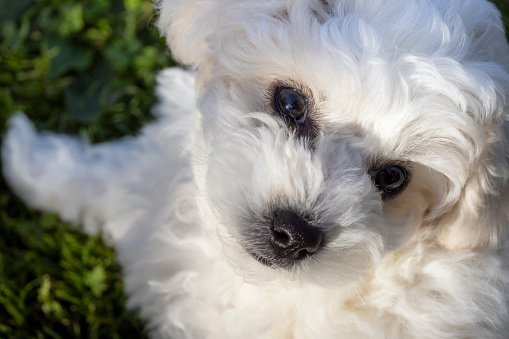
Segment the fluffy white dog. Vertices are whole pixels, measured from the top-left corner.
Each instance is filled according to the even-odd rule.
[[[13,116],[3,148],[4,173],[13,189],[34,208],[57,212],[63,219],[82,224],[87,233],[102,232],[113,243],[123,270],[130,307],[139,309],[153,338],[509,338],[509,144],[509,129],[504,128],[509,111],[509,50],[497,9],[485,0],[165,0],[158,2],[160,31],[166,36],[175,58],[197,70],[196,74],[177,69],[164,71],[159,78],[157,119],[136,138],[96,145],[64,136],[36,132],[24,115]]]

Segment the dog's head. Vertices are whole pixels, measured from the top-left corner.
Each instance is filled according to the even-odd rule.
[[[219,236],[226,255],[247,279],[266,282],[277,279],[309,281],[333,287],[362,279],[369,268],[375,266],[388,250],[396,250],[410,238],[424,232],[447,248],[494,249],[505,237],[509,212],[506,202],[508,170],[503,122],[507,114],[509,54],[499,14],[493,5],[481,0],[383,0],[277,0],[263,1],[241,0],[163,0],[158,5],[160,12],[159,28],[166,36],[175,58],[199,70],[197,90],[200,116],[196,129],[194,158],[196,180],[200,190],[199,202],[205,220]]]

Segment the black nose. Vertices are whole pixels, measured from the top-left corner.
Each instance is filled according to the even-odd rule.
[[[322,242],[323,235],[319,228],[312,226],[305,220],[295,213],[290,211],[279,211],[275,213],[271,229],[272,234],[271,245],[272,245],[276,261],[284,265],[290,265],[295,261],[300,260],[316,252]]]

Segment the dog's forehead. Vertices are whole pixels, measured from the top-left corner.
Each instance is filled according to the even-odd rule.
[[[481,2],[469,1],[386,1],[366,0],[320,1],[316,0],[296,1],[232,1],[217,7],[218,30],[209,35],[208,42],[213,54],[218,54],[218,59],[234,67],[246,63],[250,66],[242,70],[257,72],[257,66],[281,68],[290,73],[302,73],[307,65],[322,64],[324,71],[320,77],[331,71],[354,68],[365,61],[378,58],[381,63],[402,55],[425,56],[434,58],[445,57],[459,62],[471,59],[487,59],[487,55],[472,55],[476,49],[472,41],[481,42],[487,38],[484,33],[491,29],[500,30],[499,23],[495,9]]]
[[[356,1],[297,1],[233,2],[229,12],[223,16],[227,23],[209,37],[210,58],[219,65],[222,73],[228,73],[234,78],[262,77],[268,79],[289,79],[305,86],[325,97],[337,107],[343,103],[352,104],[356,99],[381,111],[388,111],[383,105],[399,103],[409,98],[418,99],[422,96],[446,97],[463,112],[472,100],[467,93],[489,93],[483,100],[496,100],[493,87],[504,85],[493,83],[501,69],[480,65],[496,63],[496,56],[489,53],[477,54],[479,50],[494,50],[499,47],[495,45],[479,49],[481,43],[490,43],[490,35],[501,33],[497,27],[500,22],[491,11],[496,10],[484,3],[474,17],[470,13],[477,2],[465,1],[455,5],[442,1]],[[369,112],[371,107],[362,107],[363,112]]]
[[[383,148],[411,156],[431,146],[440,152],[436,145],[467,145],[484,127],[481,120],[494,111],[501,111],[499,101],[502,84],[496,82],[500,68],[490,66],[497,57],[489,53],[477,54],[479,50],[492,50],[478,47],[480,43],[490,44],[490,34],[500,34],[495,9],[485,3],[472,1],[317,1],[293,1],[231,2],[228,12],[222,16],[223,28],[209,37],[212,56],[223,72],[236,79],[263,78],[270,80],[289,79],[306,87],[317,96],[315,100],[320,106],[320,118],[331,130],[340,129],[347,124],[358,126],[360,131],[375,132]],[[471,93],[484,93],[482,98]]]

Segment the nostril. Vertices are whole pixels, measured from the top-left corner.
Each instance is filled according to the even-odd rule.
[[[279,229],[276,229],[276,227],[274,227],[273,232],[273,239],[276,244],[282,246],[280,247],[285,247],[289,245],[291,239],[289,234],[287,231]]]
[[[274,217],[271,229],[272,233],[272,246],[275,258],[293,261],[301,260],[317,251],[323,240],[323,235],[320,229],[311,225],[297,214],[290,211],[277,211],[274,215]]]

